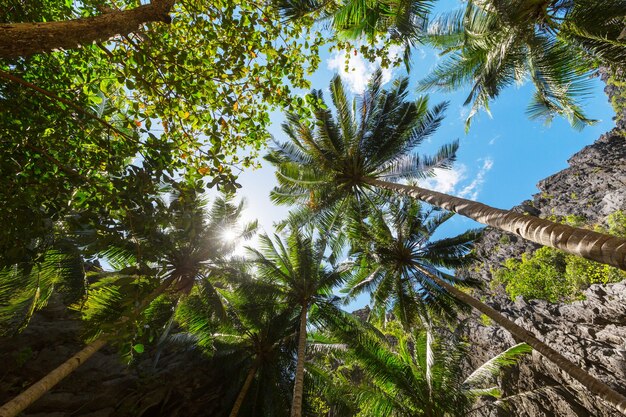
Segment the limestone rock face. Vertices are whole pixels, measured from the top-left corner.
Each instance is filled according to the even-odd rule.
[[[532,331],[555,349],[620,392],[626,394],[626,282],[609,285],[593,285],[585,293],[586,299],[568,304],[552,304],[542,301],[510,300],[501,287],[488,288],[479,295],[489,304],[520,325]],[[573,215],[582,216],[592,224],[603,223],[608,215],[618,210],[626,210],[626,138],[615,128],[570,158],[570,167],[538,182],[539,193],[531,200],[523,202],[516,210],[544,217]],[[535,352],[503,378],[503,390],[506,395],[513,395],[508,409],[486,406],[476,413],[482,416],[549,416],[568,417],[599,416],[610,417],[620,415],[561,372],[557,367]],[[537,245],[500,231],[487,229],[476,250],[483,263],[464,274],[488,283],[492,280],[492,271],[500,267],[503,261],[538,249]],[[506,331],[494,326],[486,326],[475,316],[467,323],[467,333],[473,349],[468,366],[476,366],[517,342]]]
[[[223,402],[231,402],[232,398],[221,392],[215,381],[223,380],[224,375],[215,375],[215,367],[197,352],[182,350],[164,352],[156,367],[152,366],[154,356],[149,352],[129,366],[121,360],[120,355],[112,348],[106,347],[93,356],[52,390],[19,415],[25,417],[182,417],[221,414],[215,410],[224,408]],[[0,403],[6,402],[77,352],[85,345],[81,340],[81,323],[57,300],[53,300],[47,308],[36,314],[28,327],[16,337],[0,339]]]

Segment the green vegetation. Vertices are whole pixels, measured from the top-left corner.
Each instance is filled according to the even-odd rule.
[[[15,399],[0,407],[0,417],[16,416],[106,345],[131,365],[150,361],[154,370],[176,349],[196,350],[220,377],[207,382],[216,390],[200,397],[223,416],[320,417],[443,417],[469,414],[480,397],[496,397],[480,407],[497,407],[505,401],[495,379],[532,348],[607,403],[623,409],[626,398],[474,296],[478,282],[456,276],[455,270],[471,266],[480,229],[438,237],[455,211],[533,241],[548,242],[569,252],[545,247],[519,260],[509,259],[496,276],[510,295],[559,301],[575,300],[587,285],[625,279],[626,260],[604,250],[579,216],[553,217],[555,223],[540,236],[520,231],[514,221],[545,225],[540,219],[421,188],[417,182],[453,165],[460,141],[441,146],[430,156],[415,151],[441,126],[447,103],[431,104],[427,96],[412,98],[409,76],[396,80],[386,89],[382,68],[375,72],[361,97],[350,97],[339,75],[332,78],[329,102],[319,86],[307,95],[323,46],[345,49],[386,66],[402,63],[388,52],[395,46],[404,46],[407,71],[412,47],[425,42],[442,50],[444,57],[420,87],[452,90],[471,83],[469,120],[510,84],[529,79],[537,89],[528,113],[533,118],[565,117],[576,129],[591,123],[579,104],[598,65],[626,65],[626,45],[622,41],[624,5],[617,0],[604,0],[601,8],[591,1],[530,3],[516,0],[467,1],[463,10],[432,19],[430,1],[214,0],[158,0],[142,5],[138,0],[32,1],[4,0],[0,9],[0,246],[0,336],[9,339],[32,325],[35,314],[53,302],[83,322],[85,347],[71,357],[54,357],[52,362],[64,363],[33,385],[2,376]],[[292,206],[290,214],[276,226],[276,233],[256,236],[257,222],[241,223],[243,203],[235,203],[240,171],[260,166],[258,158],[267,145],[278,183],[270,195],[274,203]],[[469,342],[458,336],[458,315],[476,309],[484,326],[500,325],[523,343],[510,347],[467,376],[462,373]],[[363,293],[371,297],[372,310],[364,322],[344,312],[341,307]],[[626,237],[626,213],[616,211],[597,232]],[[19,346],[12,356],[19,369],[37,359],[38,347]],[[284,112],[284,138],[270,142],[270,114]],[[124,16],[156,7],[161,13],[121,25]],[[567,235],[586,234],[588,247],[567,247]],[[160,411],[176,399],[166,390],[159,398]],[[79,22],[113,21],[95,32]],[[222,192],[209,204],[204,192],[212,189]],[[13,43],[11,35],[17,29],[29,32]],[[591,252],[602,264],[575,256]],[[509,235],[501,236],[497,249],[512,242]],[[236,250],[247,241],[250,245],[243,255]],[[55,26],[64,32],[49,36]]]
[[[565,277],[566,263],[566,254],[550,248],[541,248],[532,255],[524,254],[521,260],[513,259],[506,260],[502,268],[495,273],[495,282],[505,285],[506,292],[513,300],[519,296],[523,296],[528,299],[543,299],[553,302],[557,302],[569,299],[581,289],[576,287]]]
[[[551,248],[543,247],[531,254],[523,254],[521,260],[515,259],[507,259],[502,268],[494,272],[494,284],[503,284],[508,295],[514,300],[519,296],[529,299],[540,299],[554,302],[573,301],[582,297],[582,293],[589,285],[616,282],[626,279],[626,273],[618,269],[579,257],[569,255]],[[626,236],[626,214],[621,211],[616,211],[607,218],[608,229],[597,227],[610,234],[618,236]],[[580,226],[586,221],[583,217],[571,215],[565,217],[560,220],[567,224]]]
[[[492,320],[487,316],[485,314],[481,314],[480,319],[482,324],[486,327],[492,326],[494,324]]]

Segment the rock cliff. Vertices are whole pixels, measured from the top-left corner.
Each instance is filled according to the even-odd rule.
[[[539,246],[519,239],[515,236],[488,228],[476,249],[482,263],[464,274],[481,280],[487,284],[484,291],[477,295],[517,323],[530,330],[570,359],[626,395],[626,282],[609,285],[593,285],[585,293],[586,299],[568,304],[552,304],[542,301],[511,301],[501,287],[489,288],[493,272],[507,259],[520,257],[522,253],[535,251]],[[618,127],[602,136],[593,144],[583,149],[569,159],[569,167],[539,182],[539,192],[532,198],[514,209],[542,217],[574,215],[584,217],[590,224],[602,224],[608,215],[618,210],[626,210],[626,139],[621,133],[621,120],[618,120]],[[507,374],[502,385],[505,395],[512,395],[509,409],[486,406],[476,412],[483,416],[555,416],[559,417],[614,416],[620,415],[590,394],[576,382],[567,377],[554,365],[533,352],[533,355]],[[516,342],[507,332],[497,327],[485,325],[479,317],[473,316],[467,323],[467,333],[474,349],[468,366],[476,366]]]
[[[124,363],[114,348],[104,347],[52,390],[28,408],[20,417],[178,417],[222,415],[224,407],[232,403],[232,395],[221,392],[219,382],[229,378],[237,378],[235,374],[225,375],[218,372],[219,368],[197,351],[186,349],[165,350],[155,368],[154,363],[154,351],[147,351],[130,365]],[[16,337],[0,339],[0,403],[4,403],[83,348],[81,323],[58,299],[52,301],[48,307],[36,314],[27,328]]]

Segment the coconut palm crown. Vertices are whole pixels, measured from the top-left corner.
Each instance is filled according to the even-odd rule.
[[[555,36],[555,29],[551,29],[549,16],[540,13],[527,2],[507,1],[470,1],[464,9],[444,15],[434,20],[430,25],[428,38],[431,44],[443,51],[443,58],[428,76],[421,81],[421,87],[425,90],[434,88],[446,91],[452,91],[466,85],[472,86],[465,105],[473,105],[466,121],[467,128],[475,114],[482,108],[489,112],[489,102],[498,96],[504,88],[516,84],[520,85],[530,80],[535,87],[535,92],[527,111],[528,117],[549,120],[556,114],[565,117],[575,129],[579,129],[596,122],[584,114],[580,106],[580,100],[589,96],[591,85],[589,75],[593,67],[583,55],[581,50]]]
[[[459,282],[466,286],[476,283],[459,280],[447,271],[467,266],[476,259],[471,255],[472,244],[480,235],[480,230],[469,230],[456,236],[434,240],[433,236],[440,226],[452,218],[453,213],[430,208],[416,200],[403,198],[390,200],[385,206],[385,213],[379,210],[373,212],[368,218],[367,223],[357,222],[351,225],[349,233],[352,241],[352,258],[358,266],[345,291],[350,299],[364,292],[371,293],[374,317],[382,318],[390,310],[405,327],[409,328],[432,313],[455,318],[455,306],[461,307],[448,293],[431,279],[432,274],[449,282]]]
[[[279,204],[301,204],[318,214],[348,210],[369,199],[367,191],[371,187],[363,180],[370,179],[398,181],[424,178],[432,175],[435,168],[448,168],[455,159],[458,142],[443,145],[435,156],[423,156],[413,152],[414,148],[431,135],[441,123],[446,104],[439,104],[429,109],[427,96],[413,101],[408,100],[408,78],[397,80],[389,90],[382,89],[382,73],[378,70],[372,77],[364,94],[351,102],[347,98],[344,86],[339,76],[334,76],[330,86],[331,97],[337,113],[337,120],[324,102],[321,91],[313,91],[313,120],[308,120],[296,114],[288,114],[283,130],[291,142],[276,143],[266,158],[278,168],[276,174],[279,184],[271,193],[272,202]]]

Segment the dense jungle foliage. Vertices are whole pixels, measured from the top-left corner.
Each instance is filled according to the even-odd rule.
[[[601,66],[616,86],[626,58],[623,0],[472,0],[440,13],[438,1],[155,0],[145,5],[136,0],[0,0],[0,224],[0,337],[7,341],[24,331],[48,305],[60,305],[82,323],[84,348],[36,383],[10,385],[0,417],[18,415],[106,345],[131,367],[149,358],[156,373],[166,351],[193,349],[221,376],[219,411],[223,416],[458,416],[514,406],[520,395],[501,390],[503,372],[534,350],[615,410],[626,414],[625,386],[609,386],[564,354],[476,297],[473,290],[490,291],[486,284],[456,273],[473,265],[482,228],[442,236],[455,213],[546,246],[532,254],[506,261],[494,277],[510,294],[556,302],[576,300],[587,285],[623,281],[626,268],[626,220],[621,210],[608,217],[608,228],[536,218],[423,188],[423,180],[454,166],[460,142],[451,140],[428,155],[419,150],[443,124],[447,103],[433,104],[425,93],[436,90],[468,92],[466,126],[508,87],[531,82],[535,92],[526,111],[531,118],[548,121],[561,116],[577,130],[597,122],[587,116],[582,104]],[[243,222],[238,174],[261,166],[261,157],[275,169],[277,183],[270,196],[272,202],[292,210],[273,230],[260,230],[256,221]],[[311,79],[328,47],[364,57],[384,67],[404,65],[410,75],[387,83],[381,69],[373,72],[362,94],[352,95],[338,75],[328,85],[312,85]],[[477,312],[508,331],[519,342],[476,367],[467,365],[468,340],[460,323]],[[434,47],[442,57],[419,83],[420,97],[408,87],[415,50]],[[371,309],[365,318],[346,313],[348,304],[369,295]],[[284,114],[283,136],[273,138],[268,130]]]

